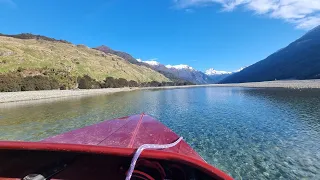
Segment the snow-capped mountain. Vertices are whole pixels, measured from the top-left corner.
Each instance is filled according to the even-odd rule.
[[[159,72],[164,74],[176,77],[176,78],[184,80],[189,81],[196,84],[204,84],[213,83],[209,77],[207,75],[200,71],[195,70],[194,68],[188,65],[181,64],[179,65],[163,65],[156,61],[144,61],[140,59],[138,59],[136,60]]]
[[[205,71],[205,73],[206,75],[210,77],[210,78],[213,83],[217,83],[227,77],[231,75],[232,73],[233,72],[222,71],[218,71],[212,68],[211,68]]]
[[[213,75],[221,75],[228,74],[232,74],[232,72],[222,71],[218,71],[212,68],[211,68],[207,70],[206,70],[205,74],[210,76]]]
[[[179,78],[192,82],[196,84],[205,84],[212,83],[210,78],[207,75],[200,71],[195,70],[193,67],[186,65],[181,64],[179,65],[167,65],[164,67],[168,68],[164,70],[164,71],[172,73],[174,75]]]
[[[212,68],[209,69],[205,71],[205,73],[199,71],[188,65],[183,64],[177,65],[164,65],[154,60],[148,60],[144,61],[140,59],[137,59],[138,62],[142,63],[151,68],[163,74],[173,76],[177,78],[192,82],[192,83],[199,84],[206,84],[217,83],[227,77],[237,72],[240,72],[243,68],[233,72],[223,71],[218,71]]]
[[[232,72],[224,71],[218,71],[212,68],[211,68],[207,70],[206,70],[205,74],[209,76],[214,83],[217,83],[222,80],[228,77],[233,74],[241,71],[245,68],[247,67],[243,67],[237,70]]]

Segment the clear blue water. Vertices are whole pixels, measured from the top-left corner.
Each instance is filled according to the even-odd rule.
[[[121,93],[110,95],[70,99],[54,101],[50,100],[36,104],[32,103],[14,104],[0,104],[0,140],[23,140],[34,141],[70,130],[99,122],[108,119],[144,112],[153,116],[162,122],[184,138],[207,162],[223,170],[236,179],[320,179],[320,91],[316,90],[261,89],[239,88],[208,88],[173,89],[169,90],[150,90]]]

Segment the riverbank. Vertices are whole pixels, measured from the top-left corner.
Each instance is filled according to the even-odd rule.
[[[300,89],[320,89],[320,79],[316,79],[312,80],[283,80],[275,81],[255,82],[245,83],[225,84],[214,84],[209,86],[215,86],[215,87],[219,86],[226,87],[242,87],[261,88],[281,88]]]
[[[317,80],[293,80],[275,81],[255,82],[245,83],[241,83],[221,84],[211,84],[199,85],[179,86],[159,87],[152,87],[146,89],[163,89],[182,88],[202,87],[239,87],[258,88],[279,88],[298,89],[320,89],[320,79],[315,79]]]
[[[137,90],[140,88],[108,88],[106,89],[99,89],[79,90],[56,90],[36,91],[30,91],[10,92],[1,92],[0,95],[0,103],[18,102],[23,101],[27,101],[40,100],[47,99],[64,98],[82,96],[90,96],[104,94],[110,94],[118,92],[125,92]]]
[[[64,98],[82,96],[89,96],[105,94],[110,94],[118,92],[126,92],[138,90],[163,89],[189,88],[198,87],[239,87],[262,88],[279,88],[302,89],[320,89],[320,80],[290,80],[286,81],[279,81],[259,82],[247,83],[225,84],[221,84],[199,85],[177,86],[156,87],[138,88],[115,88],[101,89],[79,90],[59,90],[37,91],[10,92],[4,92],[0,93],[0,103],[18,102],[23,101],[28,101],[48,99]]]

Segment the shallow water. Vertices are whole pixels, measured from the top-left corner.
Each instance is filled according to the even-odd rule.
[[[221,169],[237,179],[320,179],[320,90],[259,89],[203,87],[199,88],[159,90],[150,90],[120,93],[110,95],[80,98],[65,100],[49,100],[39,103],[22,103],[0,104],[0,140],[21,140],[34,141],[70,130],[99,122],[108,119],[144,112],[151,115],[162,122],[184,138],[207,162]]]

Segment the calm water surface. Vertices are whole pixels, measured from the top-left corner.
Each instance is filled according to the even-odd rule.
[[[168,126],[178,134],[184,137],[189,144],[209,163],[225,171],[236,179],[320,179],[320,91],[312,90],[262,89],[238,88],[209,88],[202,88],[139,91],[100,96],[54,101],[48,101],[36,104],[0,104],[0,140],[20,140],[35,141],[70,130],[99,122],[108,119],[144,112],[153,116]]]

